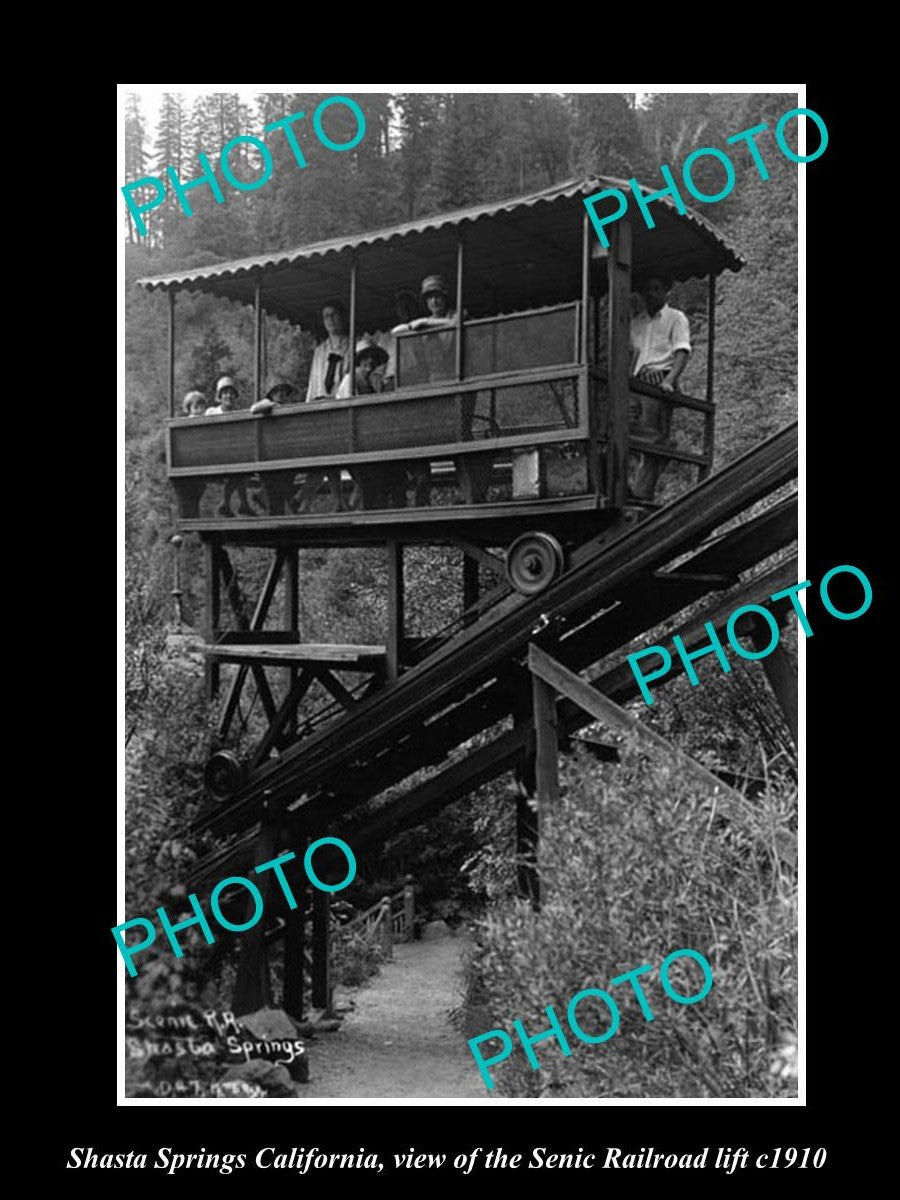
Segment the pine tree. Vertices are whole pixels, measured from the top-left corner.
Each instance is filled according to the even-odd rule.
[[[188,162],[185,143],[185,103],[182,95],[164,92],[159,115],[153,167],[154,174],[168,186],[167,168],[171,167],[181,179]],[[148,225],[152,243],[158,246],[165,244],[179,215],[177,205],[167,202],[144,218]]]
[[[145,147],[145,124],[139,97],[136,93],[128,93],[126,100],[124,127],[124,150],[126,182],[131,183],[145,177],[147,169],[147,155]],[[128,226],[129,240],[132,244],[139,240],[133,219],[129,215]]]
[[[397,178],[402,212],[407,219],[413,219],[422,210],[422,200],[427,182],[431,173],[434,140],[437,132],[439,111],[439,97],[420,93],[398,94],[394,99],[395,111],[399,117],[400,139],[398,154]]]

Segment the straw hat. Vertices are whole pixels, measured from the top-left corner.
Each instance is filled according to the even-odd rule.
[[[440,293],[449,298],[450,292],[442,276],[438,274],[434,274],[424,278],[421,285],[421,293],[422,297],[426,297],[429,293]]]

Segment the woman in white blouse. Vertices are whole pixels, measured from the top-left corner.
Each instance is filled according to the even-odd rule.
[[[340,301],[329,301],[322,308],[322,321],[327,335],[325,340],[316,347],[311,366],[306,397],[307,401],[336,396],[339,384],[349,369],[349,338],[347,332],[347,313]],[[296,511],[301,513],[309,511],[318,489],[327,480],[331,490],[335,508],[343,510],[344,506],[339,469],[328,472],[310,471],[297,499]]]
[[[339,301],[329,301],[322,308],[322,321],[328,337],[316,347],[311,366],[306,397],[307,401],[334,395],[341,380],[346,373],[349,365],[349,344],[346,311]]]

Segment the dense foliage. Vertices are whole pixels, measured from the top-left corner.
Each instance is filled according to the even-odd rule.
[[[567,765],[559,810],[548,815],[542,871],[541,911],[513,898],[494,906],[480,926],[469,964],[468,1037],[510,1026],[517,1017],[531,1034],[548,1028],[545,1006],[552,1005],[563,1023],[569,999],[582,988],[606,989],[614,977],[646,963],[655,970],[641,979],[655,1020],[646,1022],[627,984],[613,991],[623,1015],[618,1033],[603,1045],[587,1046],[571,1037],[571,1058],[548,1040],[539,1050],[540,1070],[531,1069],[515,1038],[513,1055],[493,1070],[499,1094],[517,1096],[767,1096],[792,1094],[796,1080],[773,1072],[783,1048],[796,1042],[796,791],[774,781],[761,796],[725,817],[719,804],[699,792],[668,764],[652,764],[627,747],[623,763],[614,767],[576,759]],[[657,967],[671,951],[684,948],[698,950],[712,964],[712,992],[696,1005],[679,1006],[664,998]],[[585,1031],[599,1036],[610,1022],[586,1004],[579,1018]],[[487,1043],[485,1055],[497,1053],[497,1043]],[[682,982],[682,995],[697,990]]]

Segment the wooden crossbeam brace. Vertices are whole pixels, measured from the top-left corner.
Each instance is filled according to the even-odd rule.
[[[597,690],[579,676],[558,662],[534,643],[529,643],[528,664],[533,676],[573,702],[612,731],[636,737],[641,746],[676,763],[691,780],[710,790],[714,794],[740,805],[745,803],[744,798],[679,748],[635,718],[625,709]],[[538,726],[539,715],[545,726],[544,733],[545,744],[555,749],[555,714],[542,698],[540,710],[536,698],[535,707],[536,737],[541,738]],[[552,769],[545,763],[546,774],[542,793],[540,770],[540,741],[538,741],[538,797],[553,802],[558,794],[556,779],[557,764],[554,759]],[[552,720],[552,737],[546,728]]]
[[[219,557],[223,582],[227,579],[228,595],[241,631],[259,632],[264,624],[287,556],[284,550],[278,549],[271,565],[252,617],[248,623],[240,592],[236,587],[236,573],[224,548]],[[241,664],[234,676],[218,728],[218,737],[225,738],[235,714],[250,665]],[[254,666],[253,673],[270,725],[275,717],[275,706],[269,686],[261,667]]]
[[[278,742],[282,733],[288,725],[297,706],[317,676],[312,670],[304,668],[282,703],[270,725],[269,729],[251,758],[250,769],[255,769],[267,758],[270,751]]]
[[[338,702],[348,711],[356,706],[359,702],[330,670],[325,667],[318,667],[315,671],[315,676]]]
[[[505,565],[503,559],[478,545],[461,538],[454,538],[452,544],[457,548],[462,550],[464,554],[484,566],[502,579],[506,579]]]

